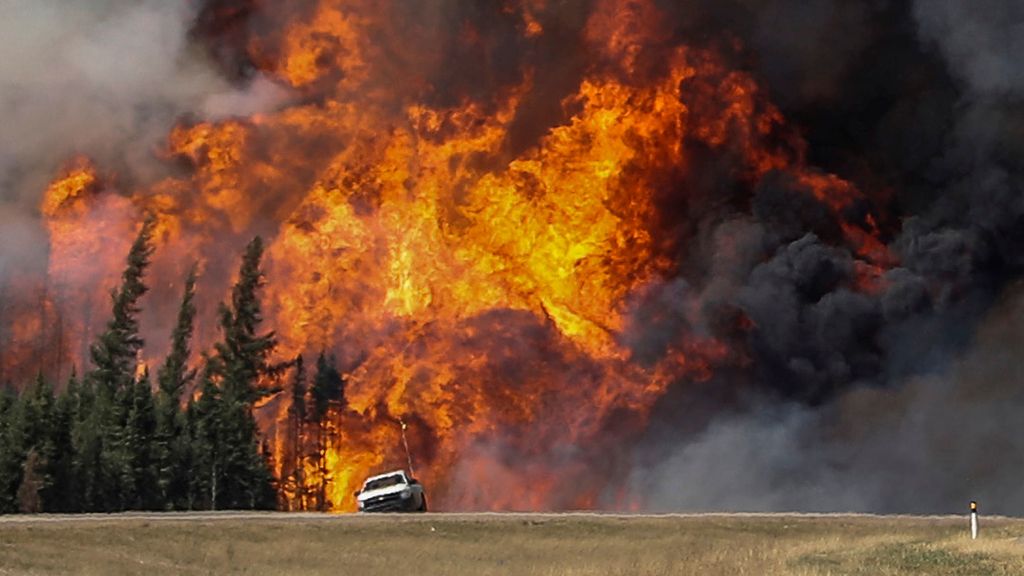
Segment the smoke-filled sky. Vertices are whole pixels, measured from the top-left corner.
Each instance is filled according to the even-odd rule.
[[[858,3],[769,3],[754,14],[749,28],[752,64],[769,84],[786,114],[800,119],[814,160],[867,188],[880,185],[891,190],[896,227],[890,242],[901,262],[886,274],[886,289],[875,298],[828,288],[851,264],[848,256],[805,236],[780,247],[768,262],[752,257],[738,288],[729,269],[715,287],[738,291],[738,301],[763,330],[754,335],[755,363],[761,364],[759,389],[734,401],[732,409],[706,414],[722,402],[681,394],[666,404],[651,432],[647,462],[633,470],[635,490],[656,494],[654,507],[661,509],[798,510],[862,510],[878,512],[954,512],[974,497],[988,503],[990,510],[1018,514],[1024,511],[1024,495],[1016,479],[1022,469],[1018,416],[1022,381],[1013,356],[1022,344],[1020,295],[1012,280],[1021,274],[1021,235],[1024,211],[1021,61],[1018,55],[1024,12],[1018,2],[970,2]],[[756,251],[768,233],[762,226],[782,211],[766,203],[760,223],[729,223]],[[811,394],[811,404],[773,399],[781,390],[785,396]],[[720,374],[725,386],[735,376]]]
[[[243,86],[233,85],[208,62],[205,52],[188,38],[198,10],[192,3],[154,0],[93,0],[69,3],[56,0],[5,0],[0,8],[0,50],[5,55],[0,61],[0,213],[0,277],[10,267],[28,266],[45,261],[45,237],[35,222],[41,192],[61,164],[74,154],[87,154],[116,167],[125,178],[150,177],[159,168],[153,158],[174,122],[184,114],[206,118],[249,113],[276,103],[282,90],[258,78]]]
[[[677,44],[713,50],[732,67],[752,76],[792,130],[778,139],[804,141],[809,172],[838,175],[864,193],[837,216],[806,194],[807,183],[782,170],[751,182],[738,176],[736,150],[717,151],[692,139],[682,143],[689,171],[650,193],[660,213],[658,245],[674,265],[627,296],[625,328],[614,337],[641,364],[655,365],[675,344],[694,336],[722,341],[733,353],[702,382],[682,379],[659,399],[639,440],[628,442],[627,489],[652,510],[837,510],[941,512],[958,510],[975,498],[991,511],[1024,514],[1022,438],[1015,413],[1024,406],[1014,352],[1024,341],[1020,280],[1024,261],[1024,5],[1010,0],[950,1],[659,0],[649,3],[660,15],[630,55],[638,63],[622,82],[628,85],[662,73],[663,56]],[[125,190],[186,169],[160,155],[173,125],[274,111],[300,100],[317,104],[320,87],[290,88],[252,52],[253,38],[272,38],[280,21],[312,11],[313,0],[263,6],[254,2],[134,0],[5,0],[0,8],[0,282],[28,268],[46,268],[47,236],[38,213],[41,194],[60,166],[77,153],[88,155]],[[594,44],[594,14],[614,1],[537,2],[533,15],[546,33],[539,39],[524,37],[518,15],[464,1],[388,2],[393,28],[371,27],[374,48],[361,55],[368,69],[344,69],[349,79],[367,75],[353,101],[374,98],[379,109],[400,109],[416,98],[436,107],[476,100],[485,110],[529,77],[531,84],[503,143],[502,159],[527,153],[573,110],[564,103],[586,75],[616,68]],[[860,289],[865,259],[848,245],[849,226],[867,229],[877,221],[877,239],[890,251],[873,290]],[[695,96],[685,102],[696,110],[704,101]],[[485,442],[480,452],[501,452]]]
[[[1017,356],[1024,339],[1024,311],[1020,288],[1015,286],[985,317],[969,347],[946,369],[936,374],[916,376],[889,387],[861,387],[844,392],[826,405],[812,409],[794,404],[760,403],[753,399],[739,412],[720,416],[684,445],[659,454],[659,460],[635,469],[632,480],[636,490],[656,494],[654,507],[660,510],[853,511],[934,513],[959,511],[962,503],[977,498],[994,511],[1016,513],[1024,507],[1024,492],[1015,473],[1024,465],[1020,413],[1024,396],[1015,382],[1023,376]]]

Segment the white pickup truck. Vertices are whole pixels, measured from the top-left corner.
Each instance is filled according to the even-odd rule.
[[[366,479],[361,490],[355,493],[359,512],[425,512],[427,508],[427,501],[422,485],[403,470],[398,470],[371,477]]]

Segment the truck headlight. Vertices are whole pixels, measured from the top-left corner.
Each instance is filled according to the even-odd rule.
[[[412,493],[412,492],[411,488],[407,488],[401,491],[401,498],[403,499],[407,499],[411,497]]]

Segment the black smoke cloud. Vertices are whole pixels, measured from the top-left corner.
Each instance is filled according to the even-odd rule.
[[[1024,339],[1024,292],[1016,285],[988,312],[968,350],[941,373],[916,376],[887,387],[861,387],[849,390],[819,407],[749,398],[747,405],[717,416],[708,426],[668,452],[634,469],[631,486],[656,510],[825,511],[854,511],[932,513],[961,511],[972,498],[982,501],[991,512],[1017,513],[1024,508],[1024,494],[1018,478],[1024,462],[1020,413],[1024,406],[1024,393],[1016,383],[1022,375],[1016,355]]]
[[[983,498],[994,512],[1024,514],[1024,494],[1020,489],[1019,375],[1013,357],[1022,340],[1020,278],[1024,243],[1024,137],[1022,107],[1024,67],[1017,55],[1024,12],[1017,3],[998,1],[970,4],[919,1],[862,3],[812,2],[726,3],[710,7],[696,1],[680,8],[745,40],[738,57],[806,136],[810,161],[858,184],[871,199],[865,209],[882,220],[882,235],[897,259],[874,294],[855,290],[854,255],[835,241],[835,223],[824,210],[783,180],[767,180],[750,196],[752,220],[707,221],[700,227],[708,240],[693,242],[682,262],[732,261],[679,272],[689,278],[650,291],[657,295],[636,305],[640,316],[669,294],[688,303],[677,308],[701,311],[653,327],[663,332],[694,330],[695,326],[732,326],[720,319],[741,315],[753,322],[751,330],[714,332],[749,354],[751,364],[742,370],[723,370],[706,386],[680,385],[662,400],[633,472],[632,487],[656,509],[800,510],[898,512],[946,512],[959,510],[971,498]],[[725,227],[746,253],[716,240]],[[650,335],[638,340],[641,350],[653,340]],[[677,33],[692,34],[684,23]]]

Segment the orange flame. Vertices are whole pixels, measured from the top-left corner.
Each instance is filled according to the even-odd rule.
[[[169,137],[168,154],[188,164],[190,173],[142,188],[129,197],[100,193],[96,169],[79,159],[47,190],[42,206],[51,237],[50,279],[104,290],[116,273],[139,211],[158,213],[158,255],[177,266],[154,267],[158,285],[171,285],[183,259],[206,259],[255,230],[269,231],[267,319],[280,338],[280,358],[335,350],[347,374],[347,406],[333,406],[324,432],[322,463],[303,463],[307,486],[325,485],[333,509],[353,510],[351,493],[368,474],[406,464],[397,419],[405,419],[417,471],[429,487],[434,507],[468,509],[590,508],[614,501],[631,510],[640,504],[605,492],[626,457],[607,451],[609,430],[626,440],[640,433],[655,403],[674,382],[703,382],[734,353],[707,335],[687,337],[655,363],[637,363],[623,342],[629,296],[670,273],[676,262],[659,238],[658,193],[690,168],[686,142],[738,155],[738,179],[755,182],[774,172],[786,172],[839,218],[847,244],[857,253],[861,290],[870,291],[891,259],[872,220],[850,221],[844,214],[862,198],[854,185],[806,167],[799,141],[770,145],[782,131],[783,116],[765,101],[752,77],[730,69],[712,52],[679,47],[648,53],[670,41],[652,1],[599,2],[585,30],[586,44],[614,66],[594,66],[563,105],[565,117],[530,148],[510,155],[506,144],[534,78],[527,70],[520,84],[497,95],[498,106],[467,100],[448,109],[413,101],[382,100],[374,66],[379,50],[369,38],[377,26],[364,2],[323,0],[274,36],[251,42],[252,57],[283,83],[319,98],[249,118],[177,127]],[[286,401],[278,397],[261,408],[280,472],[285,472]],[[505,7],[521,17],[520,31],[528,41],[543,37],[543,0]],[[85,309],[104,309],[90,296],[78,296]],[[410,78],[410,94],[421,86]]]

